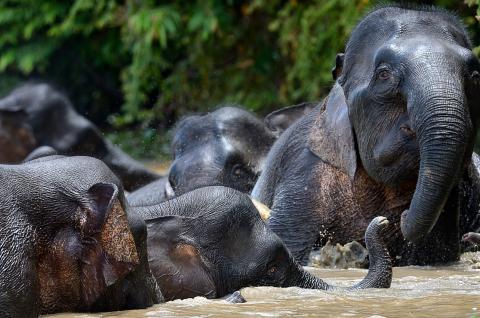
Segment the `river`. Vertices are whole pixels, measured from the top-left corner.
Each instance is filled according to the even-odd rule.
[[[199,297],[193,299],[179,300],[157,305],[143,310],[88,314],[61,314],[46,316],[53,318],[142,317],[282,317],[286,316],[305,317],[369,317],[373,318],[388,317],[455,317],[480,318],[480,252],[463,254],[461,261],[453,265],[437,267],[418,267],[414,266],[394,268],[392,285],[390,289],[373,289],[354,292],[330,292],[293,288],[251,287],[243,289],[241,293],[248,302],[243,304],[229,304],[222,300],[210,300]],[[366,274],[366,270],[359,269],[337,270],[308,267],[309,271],[328,282],[341,286],[347,286],[359,281]]]

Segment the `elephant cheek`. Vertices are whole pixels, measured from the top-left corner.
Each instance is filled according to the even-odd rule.
[[[40,313],[45,314],[61,311],[71,311],[77,308],[81,298],[80,268],[78,264],[78,255],[81,251],[81,244],[79,239],[73,231],[65,230],[57,234],[53,243],[46,247],[37,257],[37,271],[39,286],[39,293]]]

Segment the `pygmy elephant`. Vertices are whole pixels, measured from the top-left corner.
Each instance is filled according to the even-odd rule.
[[[273,209],[267,225],[281,237],[298,261],[305,262],[311,247],[318,240],[324,242],[328,239],[343,244],[353,240],[360,240],[370,220],[380,211],[391,221],[387,243],[396,264],[429,264],[456,260],[459,255],[459,227],[463,233],[478,226],[478,170],[471,162],[474,137],[477,130],[480,98],[480,63],[471,50],[471,44],[464,27],[454,15],[436,8],[391,5],[378,8],[367,15],[355,28],[346,46],[345,54],[338,55],[334,75],[337,81],[325,101],[285,132],[274,145],[266,160],[267,164],[252,193],[252,197]]]
[[[66,311],[109,311],[125,309],[144,308],[162,300],[162,296],[148,265],[146,241],[147,231],[144,221],[128,209],[121,184],[112,172],[99,160],[87,157],[67,157],[57,156],[40,157],[20,165],[0,165],[0,269],[0,317],[35,317],[42,314]]]
[[[72,155],[83,155],[92,156],[104,161],[121,180],[127,190],[133,190],[161,177],[146,168],[104,138],[102,134],[97,127],[84,117],[77,113],[68,98],[47,84],[27,84],[14,90],[8,95],[0,100],[0,153],[0,163],[20,163],[30,151],[39,146],[52,146],[59,154]]]
[[[131,207],[146,219],[148,230],[148,251],[150,267],[166,300],[203,296],[210,298],[221,297],[247,286],[275,286],[282,287],[295,286],[314,289],[332,289],[333,287],[305,271],[293,258],[281,240],[266,226],[248,195],[233,189],[219,186],[200,188],[156,205]],[[376,217],[370,224],[365,235],[367,246],[370,252],[370,269],[366,277],[352,288],[386,288],[390,286],[392,274],[390,257],[383,243],[382,232],[388,222],[384,217]]]
[[[151,202],[156,202],[160,197],[165,199],[180,195],[194,189],[204,186],[224,185],[245,192],[251,191],[261,171],[266,156],[276,137],[266,126],[264,122],[251,113],[238,107],[224,106],[210,113],[189,116],[180,121],[175,128],[172,146],[173,160],[169,169],[168,178],[156,181],[130,194],[128,200],[135,204],[147,204]]]

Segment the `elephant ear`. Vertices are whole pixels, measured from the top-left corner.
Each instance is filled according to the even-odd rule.
[[[327,163],[339,169],[345,173],[353,180],[357,166],[357,160],[355,148],[353,132],[348,115],[348,109],[343,89],[337,82],[323,104],[324,109],[319,113],[309,134],[308,146],[311,151]]]
[[[344,53],[338,53],[336,56],[335,67],[333,67],[331,71],[333,80],[335,80],[335,81],[341,76],[343,69],[344,57]]]
[[[83,300],[86,305],[90,305],[103,294],[106,288],[123,278],[134,269],[140,263],[133,235],[129,225],[126,213],[119,199],[119,192],[117,186],[111,183],[98,183],[90,187],[87,193],[89,202],[83,206],[84,215],[80,220],[81,236],[84,242],[81,254],[83,293]]]
[[[203,296],[209,298],[215,298],[217,293],[214,281],[212,277],[210,268],[201,253],[200,249],[195,246],[192,239],[188,237],[189,228],[196,219],[193,218],[174,216],[167,216],[146,220],[148,231],[148,238],[147,240],[149,263],[152,272],[155,277],[165,299],[169,300],[190,298],[198,296]]]
[[[281,135],[286,129],[306,114],[310,112],[313,108],[319,104],[318,102],[306,102],[301,104],[290,106],[277,110],[269,114],[265,117],[264,122],[268,129],[272,131],[277,137]]]
[[[39,300],[42,313],[48,313],[63,311],[82,310],[87,311],[99,300],[108,295],[108,287],[122,279],[139,264],[139,260],[133,236],[129,227],[127,217],[118,198],[118,189],[115,184],[107,183],[97,183],[90,187],[78,202],[78,207],[73,216],[75,223],[75,227],[66,227],[55,232],[45,251],[37,257],[37,271],[40,295]]]

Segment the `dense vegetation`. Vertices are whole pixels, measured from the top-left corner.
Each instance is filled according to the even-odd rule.
[[[308,100],[317,100],[328,91],[331,84],[330,70],[337,52],[342,51],[346,38],[359,18],[379,1],[373,0],[253,0],[249,1],[225,0],[162,1],[142,0],[85,0],[63,1],[0,0],[0,26],[3,32],[0,36],[0,92],[5,93],[20,82],[27,80],[47,80],[62,89],[70,96],[78,110],[90,118],[105,130],[116,132],[110,136],[127,148],[147,157],[162,151],[158,146],[164,144],[166,131],[178,117],[190,112],[206,110],[221,102],[238,103],[263,114],[280,106]],[[438,5],[459,12],[470,29],[475,43],[480,44],[480,25],[474,15],[480,16],[479,0],[439,0],[420,2]]]

